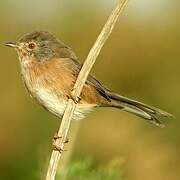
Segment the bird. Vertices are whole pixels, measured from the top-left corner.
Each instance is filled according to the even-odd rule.
[[[63,115],[68,100],[71,96],[72,90],[82,66],[78,58],[71,48],[48,31],[41,30],[39,31],[34,31],[26,34],[19,38],[19,40],[14,42],[9,42],[4,45],[14,48],[18,54],[21,72],[22,79],[31,97],[35,99],[39,104],[52,114],[61,119]],[[155,107],[136,101],[118,94],[110,90],[103,85],[90,73],[84,85],[72,119],[75,120],[80,120],[86,117],[86,115],[98,107],[113,107],[132,114],[144,119],[153,124],[159,127],[164,127],[164,124],[160,120],[161,117],[174,118],[172,114]]]

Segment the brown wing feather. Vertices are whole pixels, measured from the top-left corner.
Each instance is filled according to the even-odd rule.
[[[81,96],[82,101],[84,100],[85,102],[94,104],[95,103],[100,104],[107,103],[108,100],[110,102],[111,100],[106,92],[106,90],[101,84],[93,75],[89,74],[89,75],[82,91]],[[57,51],[59,52],[58,56],[62,58],[58,58],[60,62],[64,63],[64,66],[67,66],[68,71],[74,76],[73,81],[74,84],[75,82],[82,65],[78,60],[78,59],[73,51],[68,47],[64,47],[60,49],[62,50]],[[65,62],[62,62],[63,61]]]

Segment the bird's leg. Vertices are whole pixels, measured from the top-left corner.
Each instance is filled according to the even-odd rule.
[[[74,93],[72,92],[74,92],[74,88],[73,87],[68,95],[67,94],[68,99],[72,99],[75,103],[75,104],[79,103],[79,102],[81,99],[81,97],[77,96],[79,97],[74,97]]]

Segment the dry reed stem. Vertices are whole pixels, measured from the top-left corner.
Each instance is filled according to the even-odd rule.
[[[103,46],[111,33],[120,14],[124,8],[128,1],[129,0],[124,0],[121,2],[119,1],[116,8],[113,10],[105,25],[88,55],[79,74],[73,89],[72,94],[74,100],[70,99],[69,99],[63,116],[62,121],[60,125],[59,130],[57,135],[61,138],[56,141],[57,146],[61,148],[63,150],[64,146],[67,136],[70,125],[70,122],[72,118],[76,105],[75,101],[77,101],[80,95],[84,84],[92,67],[96,60]],[[57,171],[58,165],[58,163],[62,154],[63,153],[61,153],[57,151],[53,151],[51,157],[47,173],[46,180],[54,180]]]

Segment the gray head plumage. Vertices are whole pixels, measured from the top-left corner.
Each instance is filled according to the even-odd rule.
[[[18,41],[19,44],[24,44],[24,49],[27,50],[27,51],[29,55],[34,57],[38,60],[40,61],[43,60],[57,56],[57,49],[63,48],[67,46],[63,43],[53,35],[47,31],[33,31],[33,32],[23,35]],[[28,47],[31,46],[31,45],[36,46],[32,48]]]

